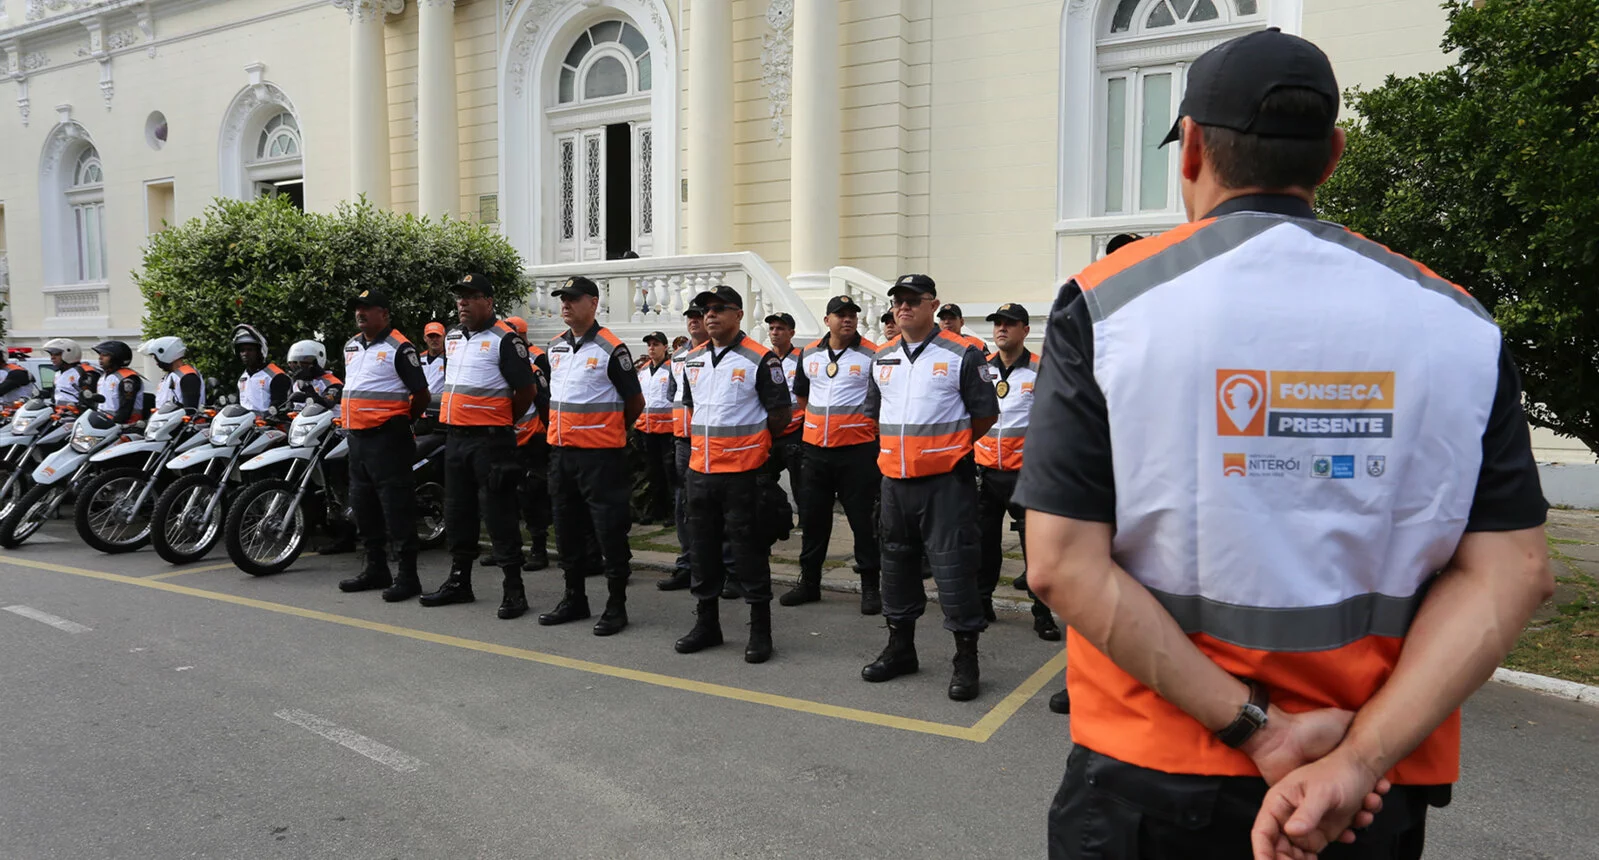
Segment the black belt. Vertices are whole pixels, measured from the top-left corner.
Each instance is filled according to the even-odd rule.
[[[513,428],[509,425],[487,426],[463,426],[445,425],[445,430],[449,436],[482,436],[513,435]]]

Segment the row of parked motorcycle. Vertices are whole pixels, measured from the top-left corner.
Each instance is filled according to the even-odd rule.
[[[221,539],[233,564],[256,577],[282,572],[302,556],[311,532],[319,527],[331,536],[354,531],[346,484],[348,443],[336,412],[315,404],[260,414],[239,405],[231,395],[215,406],[192,411],[174,402],[129,425],[121,425],[87,405],[56,404],[48,390],[43,395],[0,406],[0,547],[16,548],[70,508],[78,533],[86,545],[105,553],[127,553],[151,544],[163,559],[175,565],[190,564],[208,555]],[[417,440],[418,535],[424,549],[443,543],[442,437],[425,435]]]

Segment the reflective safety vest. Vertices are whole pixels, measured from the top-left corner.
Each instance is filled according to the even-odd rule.
[[[792,412],[790,422],[780,434],[785,437],[801,429],[804,423],[804,413],[797,408],[797,399],[794,395],[794,387],[800,360],[801,348],[791,348],[788,355],[780,359],[785,374],[786,382],[790,395],[791,405],[795,407]]]
[[[497,426],[510,427],[514,425],[512,389],[498,368],[504,339],[519,337],[504,321],[496,320],[486,329],[469,335],[462,327],[452,328],[446,336],[446,364],[444,389],[441,401],[441,422],[453,426]]]
[[[270,364],[253,374],[246,372],[241,374],[238,383],[240,403],[246,408],[259,413],[268,411],[272,408],[271,393],[272,382],[277,377],[285,374],[276,364]]]
[[[1027,431],[1035,384],[1040,363],[1038,355],[1024,350],[1017,364],[1006,371],[1002,356],[996,353],[985,368],[989,379],[995,386],[1001,412],[993,428],[975,443],[975,459],[978,465],[1004,471],[1018,471],[1022,468],[1025,437]]]
[[[685,364],[685,373],[692,395],[690,469],[707,474],[748,472],[760,467],[769,459],[771,436],[767,426],[768,413],[756,392],[756,374],[763,372],[761,362],[769,350],[746,335],[741,342],[720,350],[708,342],[690,353]]]
[[[862,338],[835,355],[830,349],[827,336],[801,349],[799,358],[810,386],[806,409],[802,417],[804,424],[803,442],[822,447],[837,447],[875,442],[878,436],[878,423],[865,415],[874,354],[878,351],[878,345]]]
[[[78,405],[82,381],[100,374],[100,370],[86,363],[79,363],[57,372],[54,378],[55,391],[54,400],[55,405]]]
[[[198,371],[191,365],[185,364],[174,369],[167,374],[155,394],[155,406],[158,411],[170,402],[181,402],[181,384],[183,377],[192,375],[198,377]],[[200,378],[200,406],[205,403],[206,394],[204,379]]]
[[[673,413],[673,433],[678,438],[686,439],[690,438],[689,427],[689,412],[684,402],[686,387],[685,367],[688,355],[695,348],[690,344],[686,344],[671,355],[669,362],[673,385],[672,407]]]
[[[611,381],[608,373],[611,354],[623,342],[606,328],[596,324],[592,333],[576,340],[575,345],[563,335],[551,341],[548,352],[551,365],[551,390],[549,443],[558,446],[595,449],[622,448],[626,443],[623,399]]]
[[[420,356],[421,366],[430,391],[430,409],[436,411],[441,407],[444,386],[445,364],[445,355],[433,356],[423,352]]]
[[[873,363],[873,371],[880,394],[879,425],[880,447],[878,462],[882,475],[892,478],[911,478],[949,473],[972,450],[971,417],[963,399],[960,382],[962,361],[970,346],[965,338],[940,330],[927,341],[913,363],[903,337],[892,340],[878,351]]]
[[[31,373],[28,373],[28,382],[9,393],[7,397],[19,399],[29,398],[35,395],[38,389]],[[4,368],[5,375],[18,370],[27,371],[26,367],[16,362],[6,361]]]
[[[536,437],[541,436],[547,433],[547,426],[545,422],[539,415],[536,400],[518,421],[515,426],[518,447],[526,445]],[[542,370],[537,365],[536,359],[546,354],[543,349],[529,344],[529,363],[536,374],[541,374]]]
[[[1224,670],[1265,684],[1273,704],[1293,713],[1330,706],[1358,711],[1390,678],[1428,583],[1450,562],[1468,522],[1482,461],[1482,441],[1497,389],[1501,336],[1490,315],[1466,293],[1423,267],[1335,224],[1258,212],[1240,212],[1184,225],[1097,262],[1077,277],[1093,327],[1093,375],[1106,399],[1115,482],[1114,559],[1164,606],[1201,650]],[[1073,741],[1131,764],[1174,773],[1256,775],[1252,760],[1139,682],[1072,630],[1067,641]],[[1460,723],[1457,711],[1387,775],[1397,784],[1448,784],[1458,779]]]
[[[409,418],[411,393],[401,379],[395,365],[401,346],[410,342],[399,330],[391,330],[383,340],[368,344],[363,336],[357,335],[345,344],[344,355],[347,382],[339,402],[344,428],[354,430],[376,429],[394,418]],[[327,390],[325,384],[319,393]]]
[[[652,367],[646,364],[639,367],[637,373],[645,401],[644,411],[635,423],[635,428],[644,433],[666,434],[675,432],[673,398],[671,394],[672,370],[670,361],[658,367]]]
[[[102,374],[98,386],[98,393],[105,399],[98,406],[98,410],[113,416],[120,410],[121,402],[120,384],[124,379],[140,377],[132,368],[124,368]],[[142,405],[136,405],[131,414],[131,420],[137,420],[142,414]]]

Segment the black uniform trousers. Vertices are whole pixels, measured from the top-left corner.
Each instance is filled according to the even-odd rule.
[[[520,567],[523,561],[517,514],[516,484],[520,476],[514,431],[510,426],[498,427],[448,427],[445,455],[445,528],[450,555],[457,568],[468,570],[479,554],[479,536],[482,526],[487,525],[495,562],[502,567]]]
[[[527,526],[531,536],[537,539],[545,535],[553,522],[548,482],[550,447],[542,433],[517,448],[519,460],[524,470],[524,477],[518,488],[518,502],[522,520]]]
[[[768,486],[762,501],[776,502],[775,508],[763,512],[770,518],[766,529],[777,532],[769,536],[774,539],[787,531],[781,507],[787,500],[782,493],[780,478],[783,471],[787,470],[793,498],[791,507],[801,529],[805,526],[806,516],[803,498],[805,492],[803,473],[804,455],[803,432],[802,428],[772,440],[770,458],[761,472],[762,483]]]
[[[882,479],[876,461],[879,449],[878,442],[869,442],[850,446],[826,447],[804,444],[803,449],[804,506],[801,519],[807,525],[803,532],[800,559],[802,575],[820,577],[826,557],[833,527],[833,508],[835,499],[842,504],[853,535],[856,565],[865,573],[877,573],[881,568],[881,557],[874,510],[878,502]]]
[[[731,548],[734,576],[747,603],[769,603],[772,598],[769,551],[770,544],[761,535],[757,523],[757,505],[760,492],[757,471],[709,474],[691,470],[687,474],[688,521],[691,545],[691,593],[700,600],[711,600],[719,597],[729,573],[724,562],[724,539]]]
[[[350,501],[360,538],[368,554],[383,553],[387,549],[399,554],[416,554],[418,547],[415,482],[412,466],[416,458],[415,442],[407,418],[394,418],[376,428],[349,431],[348,482]]]
[[[551,445],[548,488],[556,534],[557,549],[568,588],[582,591],[584,578],[592,572],[596,561],[601,563],[608,581],[626,583],[630,574],[631,551],[628,539],[631,522],[627,454],[624,448],[588,449]]]
[[[675,464],[675,437],[670,433],[649,433],[640,431],[637,436],[645,458],[645,471],[647,479],[647,492],[644,509],[649,518],[658,522],[664,522],[671,514],[677,483]]]
[[[977,513],[979,525],[981,561],[978,576],[978,589],[981,597],[991,598],[997,586],[1003,560],[1002,546],[1005,514],[1010,514],[1021,537],[1025,564],[1025,510],[1011,502],[1020,472],[1007,471],[979,466]]]
[[[1134,766],[1078,745],[1069,754],[1065,775],[1048,813],[1048,855],[1051,860],[1233,860],[1252,857],[1249,835],[1268,787],[1259,777],[1227,777],[1172,774]],[[1449,786],[1395,786],[1384,799],[1384,807],[1370,827],[1358,831],[1354,844],[1333,843],[1319,855],[1322,860],[1417,860],[1422,857],[1427,806],[1448,804]]]
[[[924,553],[931,569],[945,617],[944,628],[953,632],[969,632],[987,629],[978,593],[976,572],[979,564],[979,530],[976,520],[977,492],[970,464],[962,463],[951,473],[906,479],[882,477],[881,497],[882,573],[881,585],[885,618],[890,621],[914,621],[925,612],[926,598],[921,575]]]
[[[675,560],[674,571],[692,575],[692,542],[688,514],[687,491],[687,478],[691,453],[691,443],[687,437],[674,437],[674,477],[675,526],[680,552]],[[721,553],[725,570],[732,572],[735,568],[730,544],[724,537]]]

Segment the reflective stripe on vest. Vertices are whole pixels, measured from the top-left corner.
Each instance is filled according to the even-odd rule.
[[[510,427],[514,425],[512,389],[499,370],[503,339],[517,336],[513,328],[497,319],[487,329],[469,335],[459,327],[450,330],[446,338],[446,356],[445,383],[441,403],[440,421],[451,426],[493,426]]]
[[[114,416],[120,409],[120,383],[125,379],[139,376],[136,372],[129,368],[121,368],[117,370],[102,374],[98,386],[98,392],[105,400],[98,405],[98,410]],[[132,414],[136,419],[141,411],[135,408]]]
[[[911,478],[949,473],[972,450],[971,419],[960,388],[961,366],[966,351],[972,348],[959,335],[938,331],[913,363],[900,337],[878,350],[872,368],[880,394],[879,424],[880,450],[878,462],[882,474],[891,478]]]
[[[769,458],[771,438],[767,425],[768,415],[756,392],[756,374],[763,372],[761,361],[770,351],[746,335],[739,343],[718,352],[720,359],[713,363],[710,343],[690,352],[684,370],[692,393],[690,469],[706,474],[747,472],[759,468]]]
[[[626,445],[623,399],[609,378],[610,355],[622,343],[612,332],[596,323],[592,335],[577,340],[575,345],[564,336],[551,341],[548,351],[551,367],[551,390],[549,443],[557,446],[597,449],[620,448]]]
[[[425,378],[429,386],[430,398],[430,409],[437,410],[441,406],[444,387],[445,363],[443,354],[435,357],[424,353],[420,359]]]
[[[1090,267],[1078,278],[1094,328],[1093,372],[1107,403],[1115,481],[1115,560],[1162,604],[1203,652],[1225,670],[1266,684],[1273,703],[1292,713],[1329,706],[1358,711],[1389,679],[1427,585],[1453,556],[1470,513],[1482,455],[1482,437],[1496,391],[1501,334],[1475,300],[1421,266],[1330,223],[1250,212],[1192,223],[1134,245]],[[1250,758],[1219,743],[1203,726],[1132,678],[1073,631],[1067,644],[1074,741],[1126,762],[1167,772],[1255,775]],[[1458,778],[1459,724],[1456,713],[1388,775],[1398,784],[1445,784]]]
[[[828,346],[829,339],[825,337],[803,348],[799,358],[810,385],[807,407],[802,417],[804,424],[803,442],[822,447],[839,447],[877,441],[879,425],[865,414],[873,358],[878,350],[878,345],[862,338],[839,354],[837,373],[830,377],[827,368],[833,363]]]
[[[517,442],[518,446],[526,445],[536,437],[543,435],[547,432],[547,426],[545,422],[539,415],[536,401],[530,404],[526,413],[517,421],[516,428]],[[536,373],[542,373],[535,362],[537,358],[546,354],[542,349],[530,344],[528,348],[529,352],[529,363]]]
[[[399,376],[395,364],[401,346],[410,342],[398,330],[392,330],[384,340],[367,345],[360,335],[347,342],[344,353],[347,383],[341,397],[340,406],[343,423],[346,428],[356,430],[374,429],[393,419],[409,417],[411,393]],[[325,385],[318,393],[325,391]]]
[[[1004,382],[1005,395],[998,398],[1000,414],[993,428],[975,443],[975,459],[978,465],[1004,471],[1018,471],[1022,468],[1025,437],[1028,428],[1034,388],[1040,363],[1037,355],[1028,351],[1024,360],[1011,369],[1008,376],[1003,376],[1000,365],[1003,360],[998,354],[984,368],[999,394],[1000,382]]]
[[[671,394],[672,368],[670,362],[654,368],[646,364],[638,368],[637,373],[645,401],[644,411],[635,423],[635,428],[641,432],[659,434],[669,434],[675,432],[673,398]]]
[[[684,370],[688,355],[693,349],[692,345],[686,344],[671,356],[669,363],[673,381],[672,412],[673,433],[678,438],[688,439],[690,435],[689,431],[688,410],[684,403],[684,396],[687,389]]]
[[[285,373],[277,365],[268,363],[263,369],[252,374],[246,372],[242,374],[238,383],[240,403],[246,408],[256,412],[266,412],[272,408],[271,391],[273,380]]]

